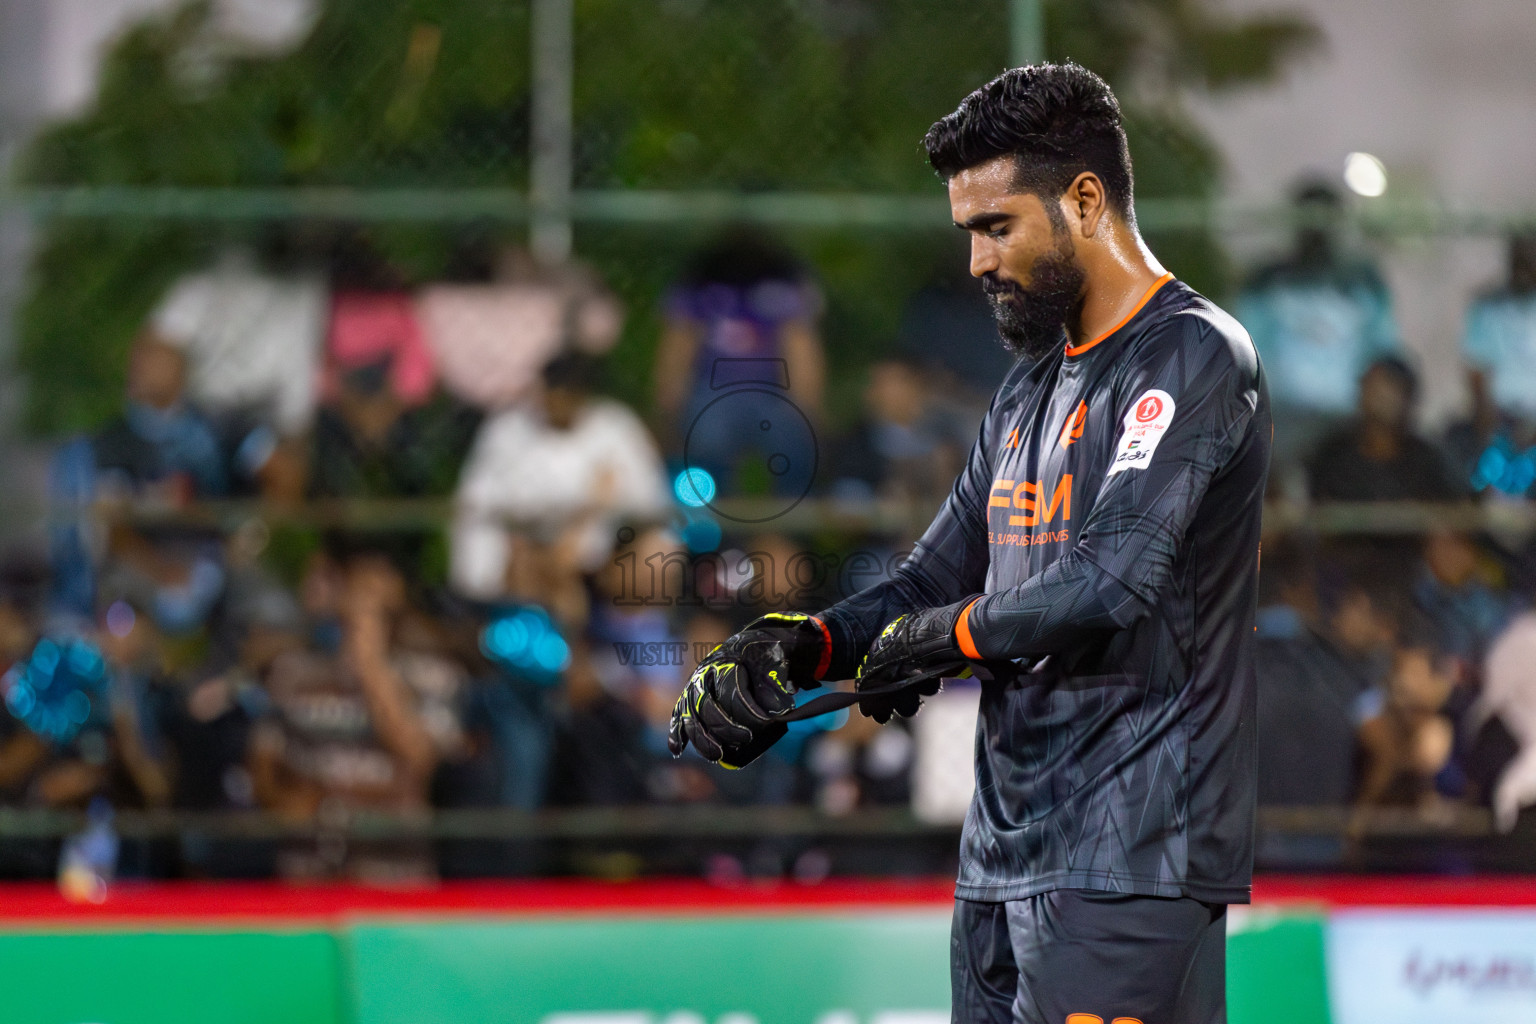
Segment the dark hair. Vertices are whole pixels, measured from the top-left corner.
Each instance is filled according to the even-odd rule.
[[[1300,178],[1293,186],[1290,195],[1293,205],[1304,207],[1311,206],[1337,210],[1343,207],[1343,198],[1339,191],[1329,180],[1314,176]]]
[[[1390,355],[1385,355],[1377,358],[1370,363],[1362,374],[1362,379],[1367,375],[1377,372],[1385,374],[1402,389],[1410,403],[1415,402],[1418,396],[1419,382],[1418,376],[1411,364],[1401,357]]]
[[[767,281],[797,281],[806,276],[802,264],[792,251],[776,238],[753,225],[734,224],[728,226],[709,240],[693,258],[685,273],[685,282],[691,286],[722,284],[745,288]]]
[[[1078,174],[1092,171],[1103,183],[1110,206],[1127,221],[1134,223],[1132,166],[1119,104],[1103,78],[1070,61],[1064,64],[1040,64],[1010,69],[968,95],[955,111],[933,124],[923,139],[932,167],[943,179],[1002,155],[1013,155],[1016,165],[1015,188],[1049,198],[1060,197]]]
[[[542,377],[545,387],[589,393],[597,386],[601,369],[598,359],[585,353],[567,352],[556,356],[543,367]]]

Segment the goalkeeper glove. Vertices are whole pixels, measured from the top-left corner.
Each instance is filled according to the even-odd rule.
[[[727,768],[740,768],[754,760],[786,734],[788,725],[775,719],[794,709],[796,692],[816,688],[830,657],[830,638],[819,620],[804,614],[776,613],[758,618],[703,658],[673,709],[667,744],[674,757],[680,756],[690,742],[702,756]]]
[[[956,678],[969,675],[969,661],[960,648],[956,632],[961,616],[969,609],[972,598],[955,604],[916,611],[900,616],[885,627],[868,650],[856,676],[855,691],[881,686],[911,677],[913,685],[895,692],[866,698],[859,702],[860,712],[882,723],[889,721],[893,714],[908,717],[915,715],[924,697],[938,693],[943,677]]]

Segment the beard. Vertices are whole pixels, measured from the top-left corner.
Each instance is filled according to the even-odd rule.
[[[1069,238],[1058,236],[1056,249],[1037,258],[1030,271],[1031,284],[1027,289],[989,274],[983,277],[983,287],[998,326],[1000,341],[1010,353],[1037,360],[1062,343],[1064,331],[1075,331],[1080,319],[1085,272],[1076,260]]]

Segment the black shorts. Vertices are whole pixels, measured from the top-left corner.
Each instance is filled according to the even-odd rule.
[[[951,937],[952,1020],[960,1024],[1225,1024],[1225,906],[1189,899],[1159,898],[1066,888],[1003,904],[956,900]]]

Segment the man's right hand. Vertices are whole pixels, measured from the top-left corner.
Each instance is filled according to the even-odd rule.
[[[757,758],[784,735],[788,726],[777,719],[794,709],[796,692],[817,688],[829,654],[829,637],[818,620],[804,614],[774,613],[757,619],[704,657],[675,705],[669,729],[668,746],[674,757],[680,756],[690,741],[702,757],[728,768],[741,768]]]

